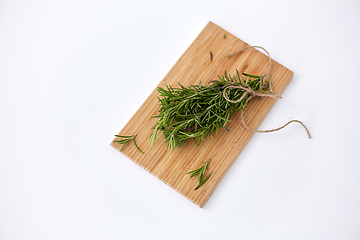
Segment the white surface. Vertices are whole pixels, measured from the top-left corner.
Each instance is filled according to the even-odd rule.
[[[360,6],[360,1],[225,1],[63,1],[5,1],[0,2],[0,239],[8,240],[29,239],[200,239],[360,239],[360,130],[359,126]],[[261,126],[262,129],[277,127],[291,119],[301,119],[309,128],[314,138],[309,140],[301,126],[294,124],[279,132],[271,134],[256,134],[239,157],[202,210],[109,146],[113,137],[126,123],[208,22],[212,21],[248,43],[265,47],[273,58],[295,72],[294,78]]]

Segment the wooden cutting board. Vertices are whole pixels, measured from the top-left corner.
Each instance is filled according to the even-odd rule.
[[[125,146],[122,153],[136,163],[202,208],[250,139],[254,134],[246,129],[241,124],[240,114],[236,114],[231,117],[232,122],[226,125],[229,130],[221,129],[214,139],[208,138],[197,148],[193,141],[189,140],[180,147],[173,150],[167,150],[167,144],[163,144],[163,137],[161,133],[158,141],[154,146],[149,146],[149,135],[157,120],[149,117],[158,115],[158,93],[156,88],[120,132],[119,135],[131,135],[138,134],[135,141],[145,154],[140,153],[134,146],[132,142]],[[267,56],[255,49],[248,49],[231,58],[226,55],[249,45],[213,23],[209,22],[199,35],[158,85],[160,87],[167,85],[178,87],[177,81],[186,86],[193,84],[198,84],[201,80],[203,84],[216,79],[218,75],[223,74],[225,70],[232,75],[237,71],[255,75],[263,75],[268,69],[269,60]],[[276,101],[274,98],[255,99],[250,102],[244,114],[244,118],[250,127],[257,129]],[[273,60],[273,67],[271,73],[273,77],[273,89],[275,93],[281,94],[292,78],[293,72]],[[198,183],[196,178],[190,178],[187,172],[198,168],[210,158],[212,158],[208,172],[214,172],[206,183],[196,191],[194,189]],[[111,146],[118,150],[123,146],[113,142]],[[210,50],[213,54],[213,61],[210,60]]]

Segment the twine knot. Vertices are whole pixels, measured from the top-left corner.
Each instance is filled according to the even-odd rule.
[[[279,95],[271,93],[267,93],[265,94],[259,91],[255,91],[250,88],[249,86],[245,87],[238,85],[228,85],[223,91],[223,97],[228,101],[232,103],[237,103],[241,101],[249,94],[250,96],[247,100],[245,104],[245,105],[254,97],[269,97],[277,99],[281,99],[282,97]],[[245,91],[242,95],[238,100],[233,100],[229,99],[226,95],[226,90],[228,90],[229,89],[241,89]]]

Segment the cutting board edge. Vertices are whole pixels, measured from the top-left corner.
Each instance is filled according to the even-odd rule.
[[[138,161],[135,161],[129,156],[123,152],[121,152],[117,147],[116,149],[115,143],[111,142],[110,145],[112,147],[123,155],[134,163],[139,166],[147,172],[153,176],[154,176],[163,183],[170,187],[170,188],[174,190],[178,193],[183,196],[188,200],[189,200],[196,205],[201,208],[204,206],[210,196],[211,196],[212,192],[210,195],[207,199],[203,204],[200,204],[190,198],[181,192],[177,189],[170,185],[162,179],[157,175],[154,174],[150,172],[150,170],[145,167],[137,162]],[[215,189],[212,190],[212,191],[213,192]]]

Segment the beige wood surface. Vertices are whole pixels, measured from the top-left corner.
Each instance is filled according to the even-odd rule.
[[[159,133],[159,141],[153,146],[149,146],[149,136],[152,128],[158,119],[149,118],[156,115],[159,108],[157,99],[158,93],[156,88],[121,131],[118,135],[129,135],[138,134],[135,141],[145,154],[140,153],[134,146],[132,142],[125,146],[121,152],[133,161],[199,206],[203,207],[228,170],[251,138],[253,134],[242,126],[239,113],[231,117],[232,122],[227,124],[229,132],[224,129],[220,129],[218,134],[213,139],[209,138],[202,142],[200,147],[196,147],[193,140],[186,141],[182,147],[167,151],[167,144],[163,144],[163,136]],[[226,55],[249,45],[213,23],[209,22],[199,35],[158,85],[162,87],[169,85],[177,87],[177,81],[184,85],[197,84],[202,81],[203,85],[211,80],[217,79],[217,75],[223,74],[225,69],[229,74],[234,74],[238,68],[239,73],[243,72],[255,75],[263,75],[268,69],[268,57],[259,51],[254,49],[246,50],[229,59]],[[253,99],[244,114],[245,120],[251,128],[258,128],[276,101],[271,98]],[[292,78],[293,72],[273,60],[273,66],[271,74],[273,78],[273,89],[275,93],[281,94]],[[194,188],[198,185],[195,177],[190,179],[186,173],[200,167],[208,158],[212,159],[208,172],[213,171],[212,175],[208,181],[195,192]],[[111,145],[119,151],[122,145],[112,142]],[[213,61],[210,61],[210,50],[213,54]]]

